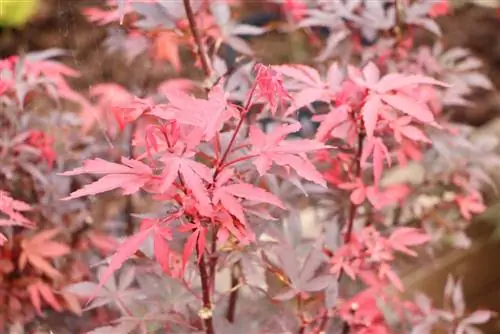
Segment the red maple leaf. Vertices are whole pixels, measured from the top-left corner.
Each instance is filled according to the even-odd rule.
[[[56,298],[50,286],[42,281],[36,281],[28,286],[27,289],[31,302],[35,309],[38,315],[42,316],[42,299],[48,304],[55,310],[59,312],[63,311],[62,307]]]
[[[19,258],[19,266],[22,270],[26,265],[28,263],[50,277],[54,279],[61,277],[61,273],[54,268],[48,260],[52,258],[65,255],[69,253],[70,249],[67,245],[51,240],[60,231],[57,229],[51,229],[39,233],[29,239],[25,239],[21,242],[22,252]]]
[[[7,216],[6,218],[0,218],[0,226],[22,226],[32,228],[35,226],[35,223],[23,216],[23,212],[32,210],[31,206],[24,202],[13,199],[7,192],[0,190],[0,212]],[[2,245],[6,240],[5,236],[0,233],[0,245]]]
[[[99,285],[94,290],[89,300],[92,300],[109,279],[113,277],[114,272],[121,268],[125,261],[126,261],[134,255],[148,238],[152,236],[154,237],[154,251],[157,260],[165,271],[168,272],[168,263],[169,249],[166,241],[171,239],[171,231],[168,225],[171,221],[178,218],[182,215],[182,211],[178,211],[161,220],[146,220],[142,222],[140,231],[127,239],[120,245],[109,261],[108,267],[104,270],[100,276]]]
[[[121,164],[109,162],[98,158],[90,160],[86,160],[83,167],[80,167],[73,170],[62,173],[61,175],[69,176],[87,173],[94,174],[107,174],[98,180],[85,186],[81,189],[74,192],[61,200],[68,200],[84,196],[93,195],[119,188],[123,188],[123,193],[127,195],[135,193],[153,179],[153,172],[149,166],[137,160],[122,157]]]
[[[384,158],[386,161],[388,166],[391,166],[391,160],[389,152],[387,148],[380,137],[369,137],[366,138],[361,157],[361,164],[364,165],[367,161],[370,156],[372,156],[373,165],[373,169],[374,183],[376,188],[377,188],[383,172]]]
[[[252,146],[250,154],[258,156],[252,161],[260,175],[264,175],[271,167],[273,163],[282,167],[294,169],[299,176],[315,183],[326,186],[326,182],[322,176],[308,158],[305,153],[327,148],[326,146],[318,141],[314,140],[292,140],[288,141],[284,139],[289,134],[300,130],[301,125],[297,123],[293,124],[279,126],[269,134],[264,134],[262,130],[256,126],[252,127],[250,131],[250,142]]]
[[[168,99],[169,103],[160,107],[153,109],[150,114],[159,118],[170,121],[175,120],[178,124],[189,125],[196,127],[202,130],[204,135],[204,139],[208,141],[211,140],[227,121],[232,117],[237,116],[236,109],[227,102],[228,95],[225,93],[221,83],[212,88],[208,95],[208,99],[199,99],[180,90],[172,90],[164,92]]]
[[[361,71],[353,67],[349,67],[349,78],[358,85],[366,89],[368,93],[361,111],[363,118],[364,124],[368,137],[373,136],[378,123],[379,116],[384,114],[384,109],[388,106],[404,113],[421,122],[431,124],[435,124],[433,112],[426,105],[420,102],[403,92],[404,88],[417,85],[436,85],[446,87],[446,84],[431,78],[419,75],[413,75],[407,76],[400,74],[393,73],[385,75],[381,78],[380,72],[376,65],[370,62]]]
[[[160,31],[154,40],[153,53],[155,58],[161,60],[167,60],[172,66],[176,72],[180,72],[182,65],[180,60],[179,49],[181,43],[181,39],[175,32],[171,31]]]
[[[279,198],[259,187],[246,183],[239,182],[229,183],[234,173],[229,169],[225,169],[218,177],[213,194],[213,203],[216,204],[220,203],[227,211],[238,219],[242,224],[246,226],[245,210],[240,202],[240,199],[244,199],[259,203],[265,203],[273,205],[280,208],[285,209],[284,205]]]

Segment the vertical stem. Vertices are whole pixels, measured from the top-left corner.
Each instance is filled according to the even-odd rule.
[[[216,260],[210,258],[210,263],[209,265],[210,273],[208,272],[204,254],[198,254],[199,258],[199,270],[202,288],[203,309],[208,313],[202,315],[206,334],[215,334],[214,330],[212,318],[211,288],[210,290],[211,281],[215,284],[215,269]],[[201,65],[206,78],[209,79],[212,74],[212,70],[207,52],[196,23],[195,15],[191,6],[190,0],[183,0],[185,10],[189,23],[190,30],[193,36],[196,46],[196,50],[200,59]],[[213,243],[212,248],[212,253],[215,245]]]
[[[133,216],[132,216],[134,209],[133,196],[129,195],[126,199],[125,209],[126,221],[126,235],[132,235],[134,232]],[[136,132],[137,125],[136,121],[129,126],[128,143],[128,155],[131,159],[134,157],[133,140],[134,133]]]
[[[211,287],[214,292],[215,290],[215,280],[216,274],[217,258],[216,254],[217,248],[217,235],[218,229],[214,227],[212,231],[211,250],[209,261],[209,275],[211,279]]]
[[[183,0],[184,6],[189,23],[190,29],[196,44],[196,50],[199,56],[201,62],[202,68],[207,79],[211,77],[212,71],[210,63],[206,49],[197,26],[195,17],[189,0]]]
[[[203,311],[206,311],[206,314],[203,314],[202,317],[204,324],[206,334],[214,334],[214,331],[212,317],[212,307],[210,289],[210,283],[209,276],[207,270],[204,253],[200,255],[198,252],[198,256],[200,256],[199,263],[198,268],[199,266],[200,277],[202,288],[202,293]]]
[[[363,149],[363,145],[365,137],[364,131],[362,129],[358,135],[357,151],[356,152],[355,160],[353,161],[354,165],[354,174],[357,179],[361,176],[361,157]],[[358,205],[351,202],[350,204],[347,225],[347,230],[344,236],[344,244],[350,243],[352,236],[353,227]],[[313,333],[321,333],[324,329],[328,323],[328,312],[325,312],[324,316],[321,319],[319,325]],[[342,334],[348,334],[350,330],[349,325],[345,321],[342,326]],[[341,279],[343,276],[344,272],[342,269],[337,280],[339,284]]]
[[[301,294],[299,293],[297,296],[296,301],[297,299],[297,309],[299,314],[300,324],[298,334],[304,334],[306,330],[307,325],[304,318],[303,307],[303,299]]]
[[[214,179],[215,179],[224,167],[224,163],[233,145],[246,117],[247,112],[250,107],[253,96],[256,88],[255,82],[248,96],[247,101],[242,114],[239,122],[236,127],[228,145],[219,162],[215,170]],[[227,320],[234,323],[234,319],[236,304],[238,297],[238,291],[237,286],[239,282],[238,279],[237,274],[239,271],[239,264],[235,263],[231,269],[231,291],[229,299],[229,303],[226,316]]]
[[[397,47],[400,47],[403,40],[404,26],[404,20],[402,16],[403,16],[404,12],[403,0],[395,0],[394,6],[395,10],[395,24],[394,31],[396,39],[396,43]]]
[[[361,157],[363,149],[364,136],[363,132],[358,135],[358,145],[355,159],[354,164],[354,174],[356,178],[359,178],[361,173]],[[350,205],[348,220],[347,231],[344,237],[344,244],[348,244],[351,239],[354,222],[358,205],[351,202]]]
[[[238,275],[239,267],[239,263],[235,263],[231,269],[231,292],[229,297],[229,301],[227,311],[226,318],[229,322],[233,323],[235,320],[236,305],[238,297],[238,289],[236,288],[239,283]]]

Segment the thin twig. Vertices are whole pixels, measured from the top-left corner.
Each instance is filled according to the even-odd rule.
[[[393,29],[396,39],[396,43],[397,47],[400,47],[402,42],[403,42],[404,32],[404,9],[403,5],[402,0],[395,0],[395,5],[394,3],[395,11],[395,25]]]
[[[238,276],[239,268],[239,264],[237,263],[232,266],[231,271],[231,292],[229,298],[228,306],[227,311],[226,318],[229,322],[233,323],[235,320],[236,307],[238,296],[238,290],[240,290],[234,287],[236,287],[240,284]]]
[[[365,135],[362,130],[358,135],[358,142],[355,160],[353,161],[354,165],[354,170],[353,172],[355,177],[358,178],[361,176],[361,158],[362,154]],[[347,230],[344,236],[344,244],[349,244],[351,240],[352,236],[353,227],[357,211],[358,205],[351,202],[350,204],[347,225]],[[328,323],[328,312],[325,312],[324,316],[321,319],[319,325],[313,333],[321,333],[324,329]],[[342,334],[348,334],[350,330],[349,325],[344,321],[342,328]],[[337,281],[339,284],[344,274],[344,270],[341,269],[338,276]]]
[[[212,233],[211,247],[211,251],[209,259],[209,273],[211,280],[211,286],[214,291],[215,289],[215,279],[216,275],[217,259],[217,236],[218,228],[214,227]]]
[[[227,147],[221,158],[218,165],[215,171],[214,180],[222,170],[224,163],[228,156],[233,146],[237,136],[244,122],[246,114],[250,107],[256,88],[255,82],[250,91],[240,119],[235,129]]]
[[[196,50],[200,59],[201,63],[205,76],[209,79],[212,74],[212,70],[206,49],[197,26],[195,16],[191,6],[190,0],[183,0],[184,6],[189,23],[190,29],[196,44]]]
[[[351,201],[350,206],[349,212],[347,229],[346,233],[344,237],[344,244],[348,244],[351,239],[354,222],[358,205]],[[355,164],[354,169],[354,174],[356,178],[359,178],[361,173],[361,157],[363,149],[363,143],[365,137],[363,133],[359,133],[358,136],[358,145],[355,159],[354,164]]]
[[[127,196],[126,201],[125,207],[126,231],[126,235],[132,235],[134,232],[134,221],[133,217],[134,207],[133,196]],[[129,158],[133,159],[134,157],[133,137],[137,127],[137,123],[133,122],[129,127],[128,142],[128,154]]]
[[[215,283],[215,271],[216,259],[209,258],[210,263],[208,268],[211,272],[208,272],[204,254],[200,254],[197,249],[199,260],[199,264],[198,264],[202,289],[203,310],[199,313],[203,320],[206,334],[214,334],[214,330],[212,318],[211,286],[211,282]],[[183,0],[185,10],[189,23],[190,30],[196,44],[196,48],[206,80],[210,79],[212,75],[212,69],[206,49],[197,26],[195,16],[189,0]],[[215,238],[212,245],[212,253],[213,253],[215,245]],[[217,234],[214,229],[214,234]]]

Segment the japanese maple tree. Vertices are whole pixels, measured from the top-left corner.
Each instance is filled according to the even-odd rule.
[[[0,61],[2,101],[7,111],[0,121],[9,137],[0,143],[2,158],[0,200],[1,222],[7,233],[0,235],[2,246],[0,291],[2,316],[0,324],[27,323],[47,310],[94,314],[91,333],[374,333],[430,333],[442,329],[451,333],[471,333],[496,315],[491,311],[466,309],[460,282],[450,277],[445,288],[445,306],[434,305],[428,296],[417,295],[414,301],[405,297],[404,259],[422,266],[443,247],[467,248],[472,243],[465,232],[475,216],[486,209],[483,190],[492,184],[486,166],[500,163],[493,139],[472,137],[470,128],[450,122],[446,112],[450,106],[471,107],[467,95],[477,89],[495,89],[480,69],[482,62],[465,49],[445,47],[435,17],[450,13],[448,1],[412,0],[295,1],[262,0],[262,5],[279,8],[281,20],[260,27],[239,20],[246,1],[228,0],[110,0],[102,7],[86,7],[82,13],[91,23],[111,28],[104,45],[110,52],[120,51],[129,63],[141,54],[179,74],[150,89],[107,82],[93,84],[85,94],[73,90],[65,80],[80,73],[52,59],[64,55],[63,50],[50,50]],[[301,32],[311,46],[309,63],[264,64],[253,49],[251,40],[272,31],[286,37]],[[125,201],[120,216],[107,228],[93,224],[91,204],[103,202],[108,193]],[[29,103],[41,98],[50,99],[61,116],[36,116]],[[436,37],[434,44],[416,44],[416,37],[424,30]],[[303,218],[303,202],[317,214],[312,220]],[[79,113],[68,112],[61,103],[74,105]],[[56,118],[59,131],[51,131],[50,124]],[[136,203],[150,203],[146,210]]]

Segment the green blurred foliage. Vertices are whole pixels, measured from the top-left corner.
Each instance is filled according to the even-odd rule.
[[[39,0],[0,0],[0,27],[21,27],[27,23],[33,16],[37,11],[39,4]]]

